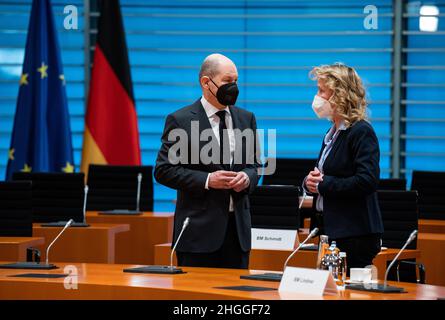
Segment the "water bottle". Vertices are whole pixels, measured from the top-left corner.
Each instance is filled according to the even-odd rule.
[[[336,243],[337,242],[333,241],[327,252],[322,259],[320,268],[323,270],[327,270],[332,274],[335,281],[337,282],[339,277],[340,264],[341,262],[338,252],[340,250],[336,247]]]
[[[340,269],[339,269],[337,285],[343,287],[345,286],[345,283],[347,275],[347,256],[346,252],[341,252],[339,253],[340,261]]]
[[[317,269],[320,269],[321,267],[321,262],[324,256],[327,252],[329,246],[328,237],[327,235],[321,235],[320,237],[318,253],[317,262]]]

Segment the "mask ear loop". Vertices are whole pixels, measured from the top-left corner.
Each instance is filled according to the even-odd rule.
[[[209,80],[219,89],[218,85],[209,77]],[[212,91],[209,86],[209,90],[212,94],[212,96],[213,94],[216,99],[217,97]]]
[[[219,87],[209,76],[209,80],[212,81],[212,82],[219,90]]]

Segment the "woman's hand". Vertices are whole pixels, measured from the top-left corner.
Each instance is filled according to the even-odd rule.
[[[323,181],[323,175],[316,166],[313,171],[310,171],[306,179],[305,185],[306,185],[307,190],[311,192],[312,193],[318,193],[317,187],[320,182]]]

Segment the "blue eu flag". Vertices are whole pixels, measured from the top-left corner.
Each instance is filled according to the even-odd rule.
[[[69,115],[67,105],[65,83],[55,25],[51,7],[50,0],[33,0],[27,38],[25,55],[22,72],[9,154],[9,159],[7,168],[6,179],[11,179],[13,173],[18,171],[27,172],[73,172],[73,155]]]

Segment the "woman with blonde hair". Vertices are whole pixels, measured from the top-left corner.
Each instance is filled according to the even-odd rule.
[[[366,92],[360,78],[354,69],[346,65],[340,63],[315,67],[310,73],[311,79],[316,80],[318,85],[318,91],[314,98],[312,107],[316,115],[320,118],[326,118],[332,122],[332,126],[327,133],[324,138],[316,166],[307,176],[304,181],[303,186],[308,192],[314,195],[313,208],[315,212],[315,220],[330,240],[335,240],[340,250],[347,252],[348,267],[364,267],[372,264],[372,260],[381,248],[381,239],[383,231],[383,225],[376,192],[380,176],[379,159],[380,154],[378,140],[373,128],[367,119],[367,109]]]

